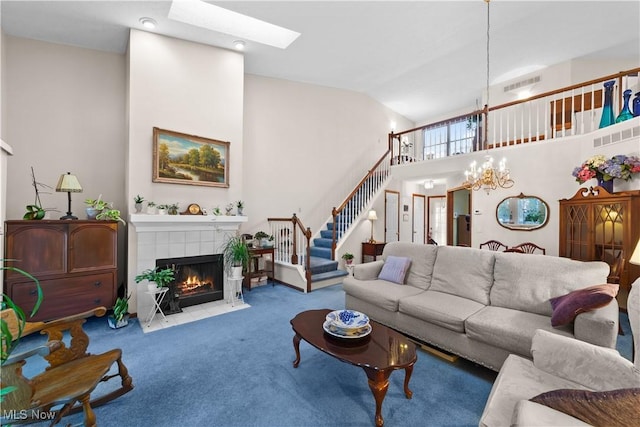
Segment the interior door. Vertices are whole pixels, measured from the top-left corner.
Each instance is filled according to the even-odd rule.
[[[471,194],[470,190],[462,187],[447,191],[447,245],[460,245],[471,246],[471,230],[470,213],[472,208],[471,203]],[[458,232],[458,225],[461,225],[460,236]],[[462,217],[462,220],[458,221],[457,217]]]
[[[400,196],[399,192],[390,190],[385,190],[385,242],[392,242],[399,241],[399,200]]]
[[[413,216],[412,223],[412,242],[421,244],[425,244],[425,224],[426,220],[425,213],[425,196],[420,194],[412,194],[412,212]]]
[[[446,216],[446,196],[429,196],[427,204],[428,218],[428,236],[437,244],[445,244],[446,242],[447,221]]]

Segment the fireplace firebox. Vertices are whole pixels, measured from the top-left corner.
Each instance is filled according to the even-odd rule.
[[[174,281],[169,284],[169,291],[162,307],[164,314],[172,314],[182,312],[181,308],[185,307],[223,299],[223,254],[218,254],[187,257],[160,259],[156,259],[156,267],[163,268],[172,268],[174,272]]]

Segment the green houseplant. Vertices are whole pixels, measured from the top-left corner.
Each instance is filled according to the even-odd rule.
[[[340,257],[345,260],[345,264],[347,265],[351,265],[353,263],[354,255],[348,252],[346,252]]]
[[[128,312],[128,302],[132,294],[129,294],[126,298],[118,297],[115,302],[113,309],[113,314],[108,317],[108,323],[111,328],[116,329],[123,327],[128,325],[128,321],[129,317]]]
[[[135,209],[136,213],[140,213],[142,210],[142,205],[145,200],[143,196],[137,195],[134,198]]]
[[[174,270],[170,268],[161,269],[157,267],[156,268],[144,270],[141,274],[137,275],[135,278],[136,283],[140,283],[141,281],[146,280],[149,282],[148,287],[150,291],[154,290],[158,288],[166,287],[170,282],[174,280]]]
[[[233,236],[228,239],[223,248],[223,251],[225,271],[233,277],[238,278],[242,276],[242,271],[247,268],[250,257],[249,250],[247,245],[241,236]]]

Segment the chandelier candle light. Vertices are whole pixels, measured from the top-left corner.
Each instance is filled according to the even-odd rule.
[[[506,160],[504,157],[499,163],[497,170],[494,166],[494,161],[491,156],[486,155],[485,160],[479,168],[476,161],[472,162],[469,169],[464,172],[465,176],[464,186],[475,191],[484,189],[488,195],[490,191],[499,188],[509,188],[513,186],[514,182],[510,177],[510,172],[506,165]],[[490,18],[490,0],[484,0],[487,4],[486,63],[486,102],[485,109],[487,112],[486,117],[488,126],[488,113],[490,81]],[[485,139],[483,143],[484,147],[488,147],[487,135],[485,131]]]

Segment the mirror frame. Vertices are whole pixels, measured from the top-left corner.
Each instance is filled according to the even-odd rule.
[[[495,216],[497,221],[499,225],[510,230],[519,231],[530,231],[537,230],[545,226],[549,221],[550,211],[549,206],[544,200],[539,197],[531,195],[525,195],[522,193],[518,194],[520,195],[507,197],[498,203],[496,210]],[[544,206],[546,210],[546,214],[544,222],[534,227],[525,227],[521,226],[504,224],[500,221],[498,213],[500,206],[506,201],[510,199],[527,199],[527,198],[540,200]]]

